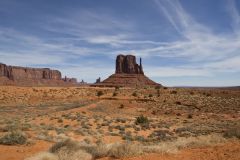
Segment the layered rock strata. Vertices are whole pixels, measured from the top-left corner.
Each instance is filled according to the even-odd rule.
[[[77,83],[76,79],[68,78],[62,78],[61,72],[57,70],[52,70],[48,68],[32,68],[26,67],[12,66],[8,66],[5,64],[0,63],[0,85],[11,85],[30,86],[41,86],[39,85],[45,86],[49,86],[68,85],[75,84]]]

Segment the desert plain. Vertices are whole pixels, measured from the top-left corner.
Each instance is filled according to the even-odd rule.
[[[136,88],[118,87],[113,88],[84,86],[74,87],[34,87],[0,86],[0,160],[52,160],[103,159],[107,160],[114,159],[139,160],[175,160],[179,159],[192,160],[221,160],[225,159],[238,160],[240,157],[240,89],[236,87],[230,88],[187,88],[153,87]]]

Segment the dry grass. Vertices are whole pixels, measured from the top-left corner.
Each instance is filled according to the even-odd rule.
[[[109,149],[108,155],[111,157],[118,158],[127,157],[139,155],[143,153],[143,152],[142,148],[138,145],[130,143],[121,144],[117,143],[112,145],[110,151]]]
[[[2,137],[0,139],[0,144],[8,145],[12,145],[21,144],[21,145],[26,143],[27,141],[27,137],[23,132],[17,131],[13,131],[11,132],[6,134]]]
[[[59,142],[52,146],[49,150],[52,153],[56,154],[59,158],[59,160],[79,160],[77,159],[86,160],[90,160],[92,159],[92,155],[88,153],[84,150],[81,149],[81,147],[82,147],[80,143],[73,141],[69,139],[62,142]]]
[[[54,153],[44,152],[40,152],[42,153],[38,153],[37,155],[30,157],[24,160],[59,160],[57,155],[52,154]]]
[[[208,146],[214,145],[225,142],[226,140],[222,136],[215,134],[213,135],[202,136],[196,137],[182,138],[178,138],[176,141],[172,142],[166,142],[160,143],[156,145],[150,146],[145,146],[143,147],[143,151],[149,153],[155,152],[156,153],[175,153],[180,149],[193,147]]]
[[[97,144],[87,144],[83,142],[78,142],[70,140],[66,140],[62,142],[59,142],[52,146],[49,151],[52,152],[48,154],[44,153],[43,155],[40,154],[32,158],[34,159],[26,159],[29,160],[54,160],[56,159],[52,159],[56,156],[59,158],[57,160],[76,160],[80,159],[83,160],[87,160],[105,157],[121,158],[126,157],[130,157],[140,155],[144,153],[162,153],[160,154],[169,153],[176,153],[180,149],[192,147],[207,146],[215,145],[221,143],[225,142],[225,140],[222,136],[214,134],[214,135],[203,136],[186,138],[179,138],[175,141],[167,142],[163,142],[158,144],[152,145],[145,145],[130,143],[121,143],[107,144],[101,143]],[[46,159],[43,158],[46,157]]]

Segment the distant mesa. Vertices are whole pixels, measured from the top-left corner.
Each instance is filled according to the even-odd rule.
[[[52,70],[48,68],[32,68],[26,67],[12,66],[8,66],[5,64],[0,63],[0,85],[8,85],[27,86],[59,86],[72,85],[76,85],[77,83],[77,79],[75,78],[67,78],[66,75],[63,79],[61,73],[61,72],[57,70]]]
[[[157,86],[161,86],[161,84],[159,84],[151,80],[147,77],[144,74],[141,57],[140,60],[140,64],[137,64],[136,59],[136,57],[132,55],[118,55],[116,59],[116,67],[115,74],[113,74],[109,77],[101,82],[99,81],[95,81],[97,82],[91,86],[106,87],[113,87],[117,86],[124,87],[141,87],[150,86],[154,87]]]

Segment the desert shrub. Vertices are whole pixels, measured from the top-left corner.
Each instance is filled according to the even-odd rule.
[[[133,92],[132,95],[132,96],[137,97],[137,92]]]
[[[193,115],[192,114],[188,114],[187,118],[190,119],[194,118],[193,117]]]
[[[158,90],[162,87],[159,86],[156,86],[155,89]]]
[[[47,131],[46,131],[39,133],[37,136],[38,139],[48,141],[50,142],[53,141],[53,136],[49,135]]]
[[[145,141],[145,137],[143,136],[136,136],[135,135],[134,140],[141,142],[144,142]]]
[[[104,94],[103,91],[98,91],[97,94],[98,97],[102,96]]]
[[[18,120],[14,120],[12,121],[8,121],[5,127],[1,129],[3,130],[1,131],[8,132],[13,132],[17,130],[22,130],[22,127],[19,121]]]
[[[117,86],[116,85],[115,90],[119,90],[120,88],[121,87]]]
[[[178,91],[174,90],[169,93],[173,94],[177,94],[177,92]]]
[[[149,94],[150,99],[152,97],[154,96],[151,94]]]
[[[91,160],[93,159],[91,154],[90,154],[85,151],[80,149],[75,151],[69,150],[68,148],[64,148],[60,150],[57,154],[57,155],[59,158],[59,160]]]
[[[194,92],[192,91],[188,92],[191,94],[189,95],[194,95]]]
[[[113,128],[120,130],[121,131],[125,131],[125,127],[123,126],[118,125]]]
[[[58,119],[57,123],[58,122],[59,123],[63,123],[63,119]]]
[[[157,96],[160,97],[160,90],[157,90]]]
[[[124,105],[122,103],[119,108],[122,109],[124,108]]]
[[[134,140],[134,137],[130,134],[126,134],[122,136],[122,138],[123,140],[132,141]]]
[[[0,138],[0,144],[8,145],[12,145],[21,144],[21,145],[26,143],[27,142],[27,138],[26,136],[23,132],[17,131],[13,131],[9,133]]]
[[[181,116],[181,113],[178,113],[175,115],[180,116]]]
[[[90,142],[92,141],[88,138],[85,138],[83,141],[88,144],[92,143]]]
[[[164,90],[168,89],[168,87],[163,87]]]
[[[126,143],[122,144],[116,144],[112,145],[110,150],[109,151],[109,156],[116,158],[120,158],[134,156],[142,154],[143,152],[140,146],[135,144],[129,143]]]
[[[78,146],[77,142],[75,142],[69,139],[59,142],[56,143],[52,146],[51,147],[49,150],[49,152],[53,153],[57,153],[58,152],[63,148],[68,148],[70,150],[75,151],[79,149],[79,144]]]
[[[101,142],[99,143],[95,146],[85,147],[85,150],[89,153],[95,158],[100,158],[108,156],[109,148],[109,146]]]
[[[112,96],[114,97],[117,96],[117,92],[114,92]]]
[[[212,95],[209,93],[206,94],[207,98],[208,97]]]
[[[180,101],[176,101],[175,104],[180,105],[181,105],[181,102]]]
[[[148,118],[142,115],[138,117],[136,117],[135,124],[145,124],[149,123],[149,122]]]
[[[232,128],[225,131],[224,136],[224,137],[228,138],[232,138],[235,137],[239,139],[240,139],[240,128],[238,127],[234,128]]]

